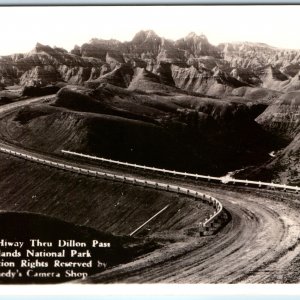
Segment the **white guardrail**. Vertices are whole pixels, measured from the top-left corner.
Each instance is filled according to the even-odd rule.
[[[153,167],[145,166],[118,161],[89,155],[70,151],[66,150],[61,150],[62,153],[81,157],[100,161],[118,165],[123,166],[131,167],[161,173],[187,177],[197,179],[201,179],[214,182],[223,183],[223,184],[232,183],[242,184],[248,186],[265,187],[269,187],[273,189],[277,188],[286,191],[295,191],[297,194],[300,190],[300,187],[296,186],[292,186],[288,185],[257,181],[245,180],[236,179],[232,178],[225,177],[215,177],[209,176],[190,173],[185,172],[181,172],[163,169]]]
[[[59,163],[53,160],[42,159],[34,156],[11,150],[4,147],[0,147],[0,152],[25,159],[34,162],[48,166],[72,172],[90,176],[132,184],[162,190],[179,194],[182,194],[193,197],[197,200],[209,205],[209,206],[213,207],[213,211],[211,215],[202,222],[199,223],[199,230],[200,236],[212,234],[222,226],[227,218],[227,216],[220,201],[209,195],[201,193],[197,191],[181,187],[176,185],[172,185],[154,181],[135,178],[106,172],[102,172],[79,167],[77,167],[71,164],[67,164]]]

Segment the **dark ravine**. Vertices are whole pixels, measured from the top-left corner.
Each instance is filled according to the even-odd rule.
[[[291,92],[281,96],[281,97],[267,108],[256,120],[267,131],[283,141],[283,147],[276,152],[276,156],[273,157],[261,166],[250,167],[238,175],[250,178],[263,178],[266,180],[273,180],[295,185],[300,185],[300,92]]]

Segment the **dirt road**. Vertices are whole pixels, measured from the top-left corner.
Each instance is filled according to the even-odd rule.
[[[297,274],[297,269],[293,270],[292,262],[299,252],[299,228],[300,224],[298,210],[287,203],[289,201],[297,203],[296,197],[275,195],[277,199],[270,199],[271,193],[260,193],[238,192],[207,187],[203,188],[198,186],[199,190],[209,192],[214,196],[221,200],[232,216],[232,220],[223,230],[213,237],[194,239],[183,244],[171,245],[157,253],[153,253],[127,265],[112,269],[93,277],[91,281],[102,282],[140,282],[149,283],[153,282],[168,283],[172,282],[177,283],[280,283],[290,281],[284,275],[288,272]],[[300,280],[292,276],[294,281]]]

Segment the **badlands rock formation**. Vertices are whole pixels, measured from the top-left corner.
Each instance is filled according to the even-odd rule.
[[[56,106],[62,105],[68,109],[102,113],[115,114],[116,107],[112,108],[110,104],[91,98],[92,90],[111,100],[111,89],[114,95],[120,93],[119,97],[113,96],[114,101],[126,98],[126,107],[118,107],[118,116],[150,121],[157,112],[161,122],[173,128],[175,119],[181,122],[185,120],[187,128],[200,126],[196,131],[202,136],[203,120],[212,120],[217,112],[226,117],[225,111],[231,111],[230,116],[238,103],[252,108],[242,117],[254,122],[249,128],[241,127],[238,134],[249,136],[249,144],[244,139],[240,146],[234,145],[232,153],[236,152],[237,148],[246,150],[246,146],[254,150],[256,141],[250,139],[254,131],[258,129],[262,136],[267,136],[265,145],[257,146],[259,165],[255,167],[256,176],[262,176],[267,167],[270,176],[295,181],[294,166],[299,167],[299,126],[299,111],[298,94],[300,90],[300,50],[279,49],[263,43],[240,42],[236,43],[223,43],[217,46],[212,45],[203,34],[191,33],[175,42],[159,36],[151,30],[139,31],[131,41],[125,42],[114,40],[94,39],[80,46],[76,45],[73,50],[69,52],[61,48],[44,45],[37,43],[34,49],[27,53],[4,56],[0,58],[0,91],[2,103],[9,101],[7,94],[11,86],[22,86],[24,97],[51,93],[66,85],[75,85],[79,88],[81,96],[72,88],[70,92],[63,90],[58,95]],[[263,165],[263,170],[260,169],[261,159],[271,147],[278,152],[277,158],[272,158]],[[177,105],[180,97],[180,107],[176,107],[176,115],[161,115],[161,109],[169,111],[171,103]],[[152,106],[159,105],[159,114],[157,109],[147,116],[142,115],[146,105],[150,101]],[[245,167],[246,161],[254,163],[247,153],[238,166]],[[232,123],[228,117],[220,130],[231,128]],[[227,149],[226,141],[221,139],[219,147]],[[211,138],[206,140],[208,144],[216,146]],[[69,98],[71,94],[79,103],[72,102]],[[220,99],[212,104],[208,99]],[[138,97],[140,102],[137,110],[136,102]],[[216,135],[211,129],[211,137]],[[250,135],[249,130],[254,130]],[[279,173],[278,166],[282,169]]]
[[[279,49],[260,43],[226,43],[215,46],[211,45],[205,36],[192,33],[176,41],[169,40],[159,36],[151,30],[138,32],[130,42],[122,42],[115,40],[92,39],[91,41],[80,46],[76,45],[70,53],[61,48],[47,46],[38,43],[33,50],[28,53],[11,55],[0,58],[0,82],[6,86],[17,84],[24,86],[44,86],[62,81],[71,84],[88,84],[95,81],[100,83],[107,82],[125,87],[129,86],[136,68],[142,68],[160,77],[158,82],[192,92],[196,92],[218,97],[229,96],[240,96],[241,92],[235,91],[241,87],[253,87],[271,90],[287,92],[299,89],[300,51]],[[114,73],[105,75],[115,70],[119,70]],[[126,74],[124,79],[124,69]]]

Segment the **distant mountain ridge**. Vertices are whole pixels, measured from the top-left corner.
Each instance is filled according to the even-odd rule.
[[[91,82],[107,82],[118,85],[119,77],[114,79],[115,74],[120,75],[115,71],[124,65],[132,69],[127,77],[125,86],[129,86],[136,68],[142,68],[158,76],[162,84],[174,86],[188,91],[201,93],[217,97],[237,94],[232,90],[242,87],[257,87],[280,91],[294,91],[300,88],[299,78],[300,66],[300,51],[279,49],[263,43],[223,43],[217,46],[210,44],[206,36],[192,32],[185,37],[174,41],[161,37],[151,30],[142,30],[135,35],[130,42],[121,42],[114,39],[106,40],[94,38],[89,42],[79,46],[77,45],[69,52],[61,48],[47,46],[37,43],[34,49],[27,53],[0,57],[0,81],[1,85],[43,86],[60,82],[83,85]],[[124,87],[123,79],[120,86]]]

